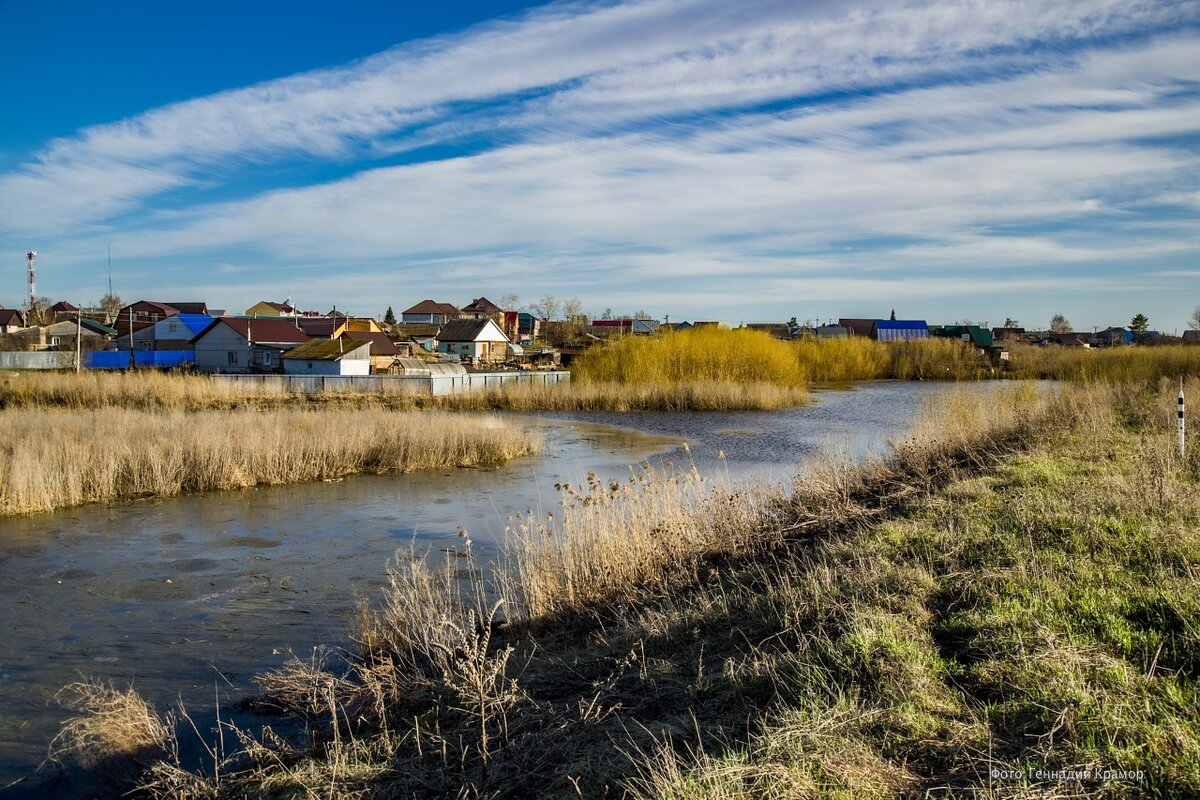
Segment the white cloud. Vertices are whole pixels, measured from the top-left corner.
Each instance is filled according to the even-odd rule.
[[[400,291],[417,275],[471,281],[498,270],[525,294],[558,281],[616,297],[661,293],[661,283],[686,279],[693,293],[777,294],[800,286],[773,282],[781,274],[803,276],[808,296],[941,295],[990,284],[985,272],[1001,265],[1050,268],[1200,255],[1194,225],[1200,168],[1194,137],[1200,131],[1198,6],[1189,3],[1031,0],[1001,4],[965,2],[759,2],[733,6],[717,0],[650,0],[614,5],[554,4],[520,18],[402,47],[350,64],[177,104],[51,143],[26,167],[0,176],[0,230],[64,238],[118,231],[124,257],[240,265],[225,274],[259,290],[277,275],[325,289],[321,269],[344,268]],[[257,180],[299,160],[334,162],[351,174],[328,183],[265,191]],[[467,135],[488,141],[478,154],[402,166],[380,166],[379,160],[417,146],[459,141]],[[1003,282],[1009,290],[1048,291],[1064,281],[1063,270],[1050,278],[1025,275]],[[1144,208],[1167,202],[1183,217],[1152,230]],[[199,203],[207,187],[238,200]],[[901,269],[903,285],[875,273]]]

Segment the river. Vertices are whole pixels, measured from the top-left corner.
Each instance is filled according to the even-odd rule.
[[[396,550],[456,548],[460,526],[469,530],[477,554],[494,554],[507,516],[528,509],[549,509],[557,503],[555,481],[576,481],[592,470],[602,479],[627,477],[630,466],[645,462],[685,464],[747,480],[787,480],[800,462],[828,449],[860,453],[867,448],[882,451],[888,438],[902,433],[926,400],[954,387],[927,383],[879,383],[852,391],[819,393],[813,405],[776,412],[515,415],[514,422],[541,430],[545,453],[491,470],[450,470],[397,476],[362,476],[339,481],[87,507],[0,521],[0,624],[5,633],[0,656],[0,793],[15,796],[81,796],[89,791],[78,779],[47,766],[34,775],[67,712],[54,698],[60,688],[85,676],[133,686],[160,709],[182,698],[202,728],[211,724],[218,701],[225,717],[242,691],[253,690],[252,675],[280,664],[290,652],[305,656],[318,644],[345,644],[349,619],[362,599],[372,599]]]

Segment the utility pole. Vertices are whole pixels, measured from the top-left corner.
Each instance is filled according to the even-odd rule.
[[[129,344],[130,352],[129,363],[129,367],[131,370],[136,368],[134,349],[133,322],[134,312],[131,306],[128,312],[128,322]]]
[[[36,303],[35,271],[37,255],[37,251],[32,250],[27,252],[26,256],[27,260],[29,295],[28,304],[28,314],[31,315],[35,312]],[[42,324],[40,318],[37,324]]]
[[[77,308],[77,331],[76,340],[75,363],[75,372],[77,376],[80,373],[81,369],[81,328],[82,310]]]

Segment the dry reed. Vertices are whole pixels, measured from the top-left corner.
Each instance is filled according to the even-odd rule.
[[[394,413],[377,410],[317,411],[259,411],[161,412],[109,409],[102,411],[21,410],[0,412],[0,449],[7,454],[0,467],[0,515],[20,514],[127,498],[243,488],[337,478],[358,473],[406,472],[447,467],[491,465],[539,452],[540,440],[534,431],[516,429],[493,417],[421,413]]]
[[[526,412],[545,411],[698,411],[773,410],[801,405],[809,396],[804,388],[763,382],[743,383],[697,380],[671,384],[655,383],[626,384],[613,382],[593,383],[575,383],[559,385],[511,384],[479,392],[434,397],[423,403],[429,407],[450,410],[500,410]]]
[[[49,748],[55,760],[71,758],[87,769],[116,766],[115,762],[126,760],[143,764],[167,755],[174,739],[173,719],[164,719],[131,687],[122,691],[109,684],[94,680],[84,680],[65,687],[59,692],[58,699],[66,707],[79,713],[65,723]]]

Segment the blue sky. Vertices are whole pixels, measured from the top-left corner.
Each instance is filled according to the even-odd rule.
[[[0,28],[9,32],[0,84],[0,254],[0,304],[19,306],[25,293],[23,253],[39,250],[39,294],[89,304],[106,291],[106,243],[112,244],[114,287],[125,299],[203,300],[231,310],[290,296],[301,306],[376,314],[429,298],[462,304],[477,296],[580,297],[587,309],[732,322],[887,315],[1044,326],[1052,313],[1063,313],[1080,329],[1124,323],[1140,311],[1160,330],[1182,330],[1200,292],[1200,4],[1130,0],[909,2],[662,0],[524,6],[496,1],[467,4],[267,2],[0,2]]]

